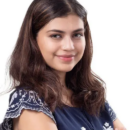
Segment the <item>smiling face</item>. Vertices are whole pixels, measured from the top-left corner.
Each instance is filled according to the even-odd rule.
[[[39,31],[36,39],[41,52],[46,64],[57,71],[62,72],[67,72],[71,71],[74,67],[81,59],[83,55],[85,49],[85,45],[84,26],[83,21],[76,15],[69,15],[65,17],[59,17],[52,20],[47,24]],[[61,55],[72,55],[72,56],[68,58],[67,57],[59,56]],[[74,30],[79,30],[77,31]]]

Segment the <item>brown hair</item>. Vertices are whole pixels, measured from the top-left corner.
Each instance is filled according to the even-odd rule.
[[[43,27],[51,20],[58,17],[64,17],[70,14],[75,14],[81,18],[84,22],[86,46],[83,57],[76,65],[72,70],[66,73],[66,83],[67,87],[73,91],[72,100],[72,104],[76,104],[76,105],[85,109],[90,114],[94,115],[98,115],[101,107],[103,108],[105,101],[105,87],[102,85],[106,83],[91,70],[91,64],[93,52],[93,49],[90,29],[87,20],[87,13],[84,7],[75,0],[34,0],[29,7],[26,14],[22,25],[19,34],[15,47],[9,60],[10,63],[9,68],[9,74],[13,81],[12,90],[17,87],[25,86],[29,89],[34,90],[38,93],[40,97],[43,97],[46,102],[49,106],[51,111],[53,112],[57,106],[62,108],[63,104],[61,98],[62,85],[60,83],[58,75],[55,74],[53,68],[50,68],[45,62],[36,41],[36,37],[39,30]]]

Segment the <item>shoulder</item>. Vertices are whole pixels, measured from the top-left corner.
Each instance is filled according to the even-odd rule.
[[[113,122],[114,121],[118,118],[117,117],[116,112],[115,112],[109,103],[107,99],[105,102],[105,108],[106,110],[110,116]]]
[[[24,88],[17,88],[10,94],[9,99],[9,103],[7,111],[6,111],[4,119],[1,128],[2,126],[5,127],[7,129],[10,125],[10,128],[13,124],[12,119],[15,118],[19,117],[21,114],[23,110],[33,111],[37,112],[41,112],[43,113],[53,120],[53,121],[56,125],[56,121],[53,115],[48,106],[44,100],[44,99],[39,97],[38,93],[33,90],[28,90]]]
[[[108,101],[107,99],[105,102],[105,108],[109,114],[113,122],[114,128],[116,128],[120,130],[126,130],[124,126],[118,118],[116,113],[113,109],[109,102]]]
[[[6,113],[5,117],[7,118],[12,117],[18,117],[20,114],[22,109],[28,109],[32,110],[39,111],[43,112],[50,116],[52,118],[53,118],[52,113],[49,109],[48,106],[44,100],[44,99],[39,97],[37,92],[36,92],[32,90],[27,90],[24,88],[19,88],[21,89],[17,89],[11,93],[9,101],[9,106]]]
[[[116,128],[120,130],[126,130],[124,126],[117,116],[117,115],[113,109],[108,102],[107,100],[105,103],[105,106],[109,113],[111,117],[111,118],[113,121],[114,128]]]

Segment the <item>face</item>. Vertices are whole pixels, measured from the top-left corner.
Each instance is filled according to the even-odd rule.
[[[74,15],[69,15],[66,17],[59,17],[52,20],[47,24],[39,31],[36,39],[41,52],[44,59],[47,65],[59,72],[67,72],[71,71],[74,67],[81,59],[83,55],[85,49],[85,45],[84,26],[83,22],[78,16]]]

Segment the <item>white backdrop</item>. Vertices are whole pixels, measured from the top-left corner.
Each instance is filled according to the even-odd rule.
[[[99,75],[106,83],[107,89],[107,99],[121,121],[126,127],[129,130],[130,128],[129,118],[130,114],[129,109],[130,111],[130,104],[128,100],[130,97],[129,90],[130,92],[130,75],[129,77],[130,71],[130,7],[129,0],[78,0],[86,9],[88,13],[88,20],[90,27],[92,35],[93,45],[94,53],[93,51],[92,69],[95,73]],[[5,67],[7,60],[11,53],[16,42],[21,25],[26,12],[28,7],[33,0],[21,1],[16,0],[10,1],[11,0],[0,1],[0,93],[8,87],[8,81],[5,82]],[[8,106],[9,95],[10,93],[0,97],[0,124],[3,119]]]

